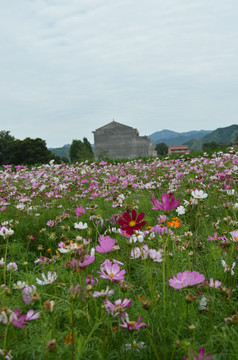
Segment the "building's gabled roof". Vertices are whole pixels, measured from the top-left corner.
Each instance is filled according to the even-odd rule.
[[[94,132],[102,130],[121,129],[125,131],[128,130],[136,130],[136,131],[138,130],[131,127],[117,122],[113,120],[113,121],[95,130]]]

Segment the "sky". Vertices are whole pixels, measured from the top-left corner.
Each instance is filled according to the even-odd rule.
[[[93,131],[107,124],[113,120],[137,129],[142,137],[164,129],[180,132],[195,130],[212,130],[238,123],[238,0],[19,0],[1,0],[0,16],[0,130],[10,131],[11,135],[21,140],[27,137],[44,139],[49,147],[60,147],[66,144],[71,144],[73,139],[82,140],[84,136],[93,144]]]

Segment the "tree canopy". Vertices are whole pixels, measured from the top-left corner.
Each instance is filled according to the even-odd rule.
[[[93,160],[94,156],[94,154],[91,145],[88,140],[88,139],[84,137],[83,140],[84,141],[78,140],[73,140],[69,151],[70,158],[72,162],[78,161]]]
[[[5,165],[12,164],[14,165],[29,164],[31,165],[36,164],[48,163],[52,159],[58,160],[56,156],[47,149],[46,142],[40,138],[32,139],[28,137],[23,140],[16,139],[12,136],[11,136],[9,131],[0,131],[0,165]]]
[[[167,155],[168,153],[168,146],[164,143],[158,143],[157,145],[156,143],[155,150],[156,150],[158,155]]]

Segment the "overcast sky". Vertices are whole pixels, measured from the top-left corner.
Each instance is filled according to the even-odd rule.
[[[47,147],[60,147],[84,136],[93,144],[92,131],[114,120],[138,129],[141,136],[165,129],[181,132],[201,129],[212,130],[238,123],[238,0],[0,0],[0,130],[9,130],[13,136],[19,139],[39,137],[47,141]]]

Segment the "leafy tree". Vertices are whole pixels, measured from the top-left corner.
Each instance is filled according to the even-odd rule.
[[[79,161],[92,160],[94,156],[91,145],[87,139],[88,138],[84,138],[83,141],[79,140],[73,140],[69,151],[70,158],[72,162]]]
[[[9,152],[9,147],[11,143],[15,140],[13,136],[11,134],[10,136],[10,131],[7,131],[4,130],[0,131],[0,165],[5,164],[5,159]]]
[[[158,155],[167,155],[168,153],[168,146],[164,143],[159,143],[157,144],[156,145],[155,150],[156,150]]]
[[[3,139],[5,140],[1,141],[1,132],[0,135],[0,143],[2,146],[2,153],[1,164],[12,164],[16,165],[25,164],[31,164],[29,165],[37,164],[48,163],[51,159],[60,160],[59,158],[52,153],[47,149],[46,142],[40,138],[32,139],[28,137],[23,140],[15,139],[13,137],[9,136],[9,132],[4,132],[7,134],[3,134]]]

